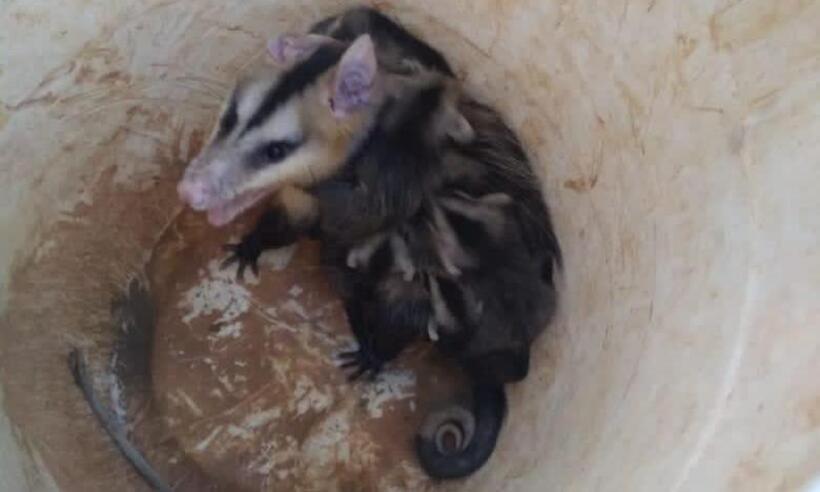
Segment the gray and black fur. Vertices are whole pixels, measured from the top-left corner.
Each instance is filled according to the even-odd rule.
[[[425,328],[443,354],[458,362],[474,382],[472,407],[467,409],[457,405],[429,415],[417,438],[417,451],[422,466],[432,477],[444,479],[464,477],[481,467],[491,455],[506,412],[505,384],[521,381],[528,375],[531,344],[544,329],[554,313],[556,296],[551,274],[546,282],[540,269],[533,268],[534,259],[525,240],[515,212],[516,203],[507,195],[498,193],[477,197],[450,189],[433,195],[414,220],[378,237],[378,248],[366,243],[350,252],[356,266],[369,276],[363,284],[377,290],[388,285],[400,284],[411,273],[414,283],[425,286],[414,294],[415,336]],[[361,361],[381,360],[396,353],[399,344],[411,338],[402,331],[403,336],[391,336],[392,354],[379,353],[380,346],[366,347],[369,352],[357,355]],[[370,336],[374,339],[396,332],[382,325]],[[456,449],[445,447],[443,437],[448,434],[455,438]]]
[[[309,32],[329,36],[344,42],[351,42],[364,33],[372,36],[378,48],[380,61],[392,65],[408,62],[412,64],[417,64],[429,70],[436,71],[449,76],[454,76],[454,72],[442,53],[422,41],[399,24],[375,9],[366,7],[358,7],[347,10],[339,15],[327,18],[313,25]]]
[[[410,344],[434,332],[439,347],[469,372],[474,382],[472,410],[459,407],[432,414],[419,434],[417,448],[421,465],[434,478],[448,479],[466,476],[480,468],[492,453],[507,409],[503,384],[522,380],[528,372],[530,345],[551,317],[555,302],[553,267],[562,263],[560,251],[538,183],[520,141],[494,110],[454,91],[453,73],[443,56],[387,17],[371,9],[356,9],[314,25],[314,31],[346,42],[368,33],[375,42],[379,64],[423,83],[405,85],[395,98],[389,92],[369,118],[366,132],[359,133],[340,167],[334,163],[319,179],[310,181],[306,190],[317,203],[317,211],[298,223],[277,209],[265,215],[257,228],[233,249],[241,265],[253,265],[262,250],[290,244],[307,231],[322,240],[323,260],[335,278],[360,350],[347,355],[348,365],[354,368],[354,376],[376,372]],[[277,106],[288,103],[278,95],[284,80],[300,81],[290,98],[296,98],[334,62],[326,56],[341,57],[341,48],[331,43],[289,69],[258,111],[271,121]],[[500,219],[476,218],[454,205],[501,193],[515,200],[500,207]],[[366,244],[373,248],[365,262],[349,261],[352,252]],[[444,445],[443,433],[459,435],[455,451]],[[272,150],[299,156],[299,146]],[[288,157],[280,168],[293,169],[297,159]],[[498,226],[502,234],[487,235]],[[273,162],[270,155],[260,161]],[[266,173],[279,172],[269,166]]]
[[[459,273],[455,277],[435,276],[430,278],[430,290],[438,331],[437,346],[461,365],[474,381],[473,412],[474,423],[445,415],[431,415],[416,440],[418,455],[424,469],[432,476],[439,478],[459,478],[474,472],[488,459],[494,447],[506,410],[504,385],[523,380],[529,372],[530,348],[534,340],[545,328],[554,313],[556,295],[551,276],[547,280],[533,266],[535,258],[530,252],[515,213],[515,202],[494,214],[464,213],[481,211],[472,205],[462,203],[458,209],[444,205],[446,218],[472,261],[468,264],[457,264]],[[460,428],[465,446],[457,452],[445,452],[440,443],[440,433],[449,423]],[[470,427],[474,428],[471,439],[467,431]]]
[[[340,230],[351,231],[362,225],[382,232],[375,236],[371,262],[356,272],[347,272],[348,315],[362,349],[349,355],[357,369],[354,375],[378,370],[386,362],[397,356],[405,346],[429,333],[434,323],[438,348],[461,364],[474,380],[473,403],[470,412],[458,406],[430,415],[416,442],[421,465],[433,478],[461,478],[480,468],[491,455],[506,412],[503,384],[520,381],[528,375],[531,343],[550,321],[557,302],[552,270],[561,264],[561,253],[538,182],[521,143],[496,111],[465,96],[458,104],[458,112],[465,117],[473,131],[472,139],[443,141],[437,146],[419,146],[404,137],[414,132],[374,135],[372,143],[344,167],[345,178],[336,177],[320,185],[323,223],[338,224]],[[326,25],[334,25],[351,38],[361,33],[354,28],[391,22],[373,10],[359,9],[350,14],[356,21],[345,22],[346,15]],[[474,198],[500,193],[515,198],[493,217],[465,213]],[[449,452],[442,446],[442,431],[460,433],[461,450]],[[373,37],[389,46],[400,44],[399,37],[390,38],[383,33]],[[440,255],[442,242],[454,243],[456,249]],[[437,68],[452,74],[446,61]],[[446,215],[443,228],[438,214]],[[408,118],[416,126],[424,122]],[[412,52],[418,46],[414,43],[407,48]],[[389,300],[378,296],[389,292]]]

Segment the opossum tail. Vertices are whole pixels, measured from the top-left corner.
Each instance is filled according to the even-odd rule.
[[[417,455],[422,467],[431,478],[446,480],[462,478],[472,474],[485,464],[493,452],[506,414],[507,404],[503,385],[476,384],[473,391],[473,408],[471,412],[459,404],[431,414],[426,418],[416,438]]]

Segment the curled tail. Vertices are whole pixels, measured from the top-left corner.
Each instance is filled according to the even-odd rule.
[[[438,479],[455,479],[465,477],[473,473],[483,466],[494,451],[497,439],[505,417],[507,404],[503,385],[479,385],[474,386],[473,405],[472,412],[458,405],[433,413],[427,417],[416,439],[417,455],[422,467],[429,476]]]

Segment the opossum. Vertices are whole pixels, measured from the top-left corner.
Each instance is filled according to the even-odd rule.
[[[341,114],[351,109],[365,109],[370,101],[360,100],[377,90],[374,74],[370,72],[370,60],[362,60],[373,51],[371,39],[364,37],[347,49],[336,43],[317,44],[300,62],[288,67],[281,73],[266,70],[242,80],[237,85],[227,103],[207,145],[189,165],[178,187],[181,198],[196,210],[207,211],[209,221],[216,226],[227,224],[243,212],[272,193],[279,193],[279,201],[286,205],[296,202],[287,220],[294,219],[297,223],[308,218],[310,208],[301,189],[333,174],[343,161],[356,136],[362,134],[371,123],[372,115],[367,111],[358,111],[351,115]]]
[[[470,410],[457,405],[429,416],[416,439],[419,461],[430,476],[442,479],[464,477],[481,467],[491,455],[507,408],[502,384],[522,380],[529,371],[529,354],[532,341],[549,323],[556,301],[552,269],[562,263],[560,247],[554,234],[548,210],[522,144],[496,111],[464,95],[457,104],[457,113],[467,119],[471,138],[454,139],[435,149],[433,172],[424,173],[425,181],[413,175],[387,173],[378,163],[391,160],[380,157],[368,169],[366,157],[345,168],[348,182],[356,185],[345,190],[337,176],[325,182],[321,188],[336,191],[324,195],[322,220],[346,230],[372,223],[370,215],[382,218],[379,199],[373,200],[367,191],[392,189],[388,196],[406,203],[404,221],[378,223],[394,233],[379,232],[348,253],[347,262],[361,271],[344,275],[341,292],[348,292],[346,308],[361,349],[345,354],[345,367],[355,367],[354,378],[364,373],[374,374],[409,344],[424,337],[435,338],[440,348],[463,365],[474,379],[473,404]],[[515,197],[503,212],[504,240],[485,243],[492,247],[466,255],[464,245],[483,243],[463,220],[458,234],[440,220],[441,207],[428,197],[430,190],[447,190],[479,196],[503,195]],[[456,450],[445,448],[445,434],[456,438]],[[440,224],[435,230],[419,226],[424,222]],[[369,255],[375,260],[369,268],[361,268]],[[484,227],[500,223],[484,217]],[[432,207],[417,206],[426,200]],[[402,148],[391,143],[384,148]],[[459,279],[463,268],[469,274]]]
[[[349,160],[357,160],[360,148],[383,140],[374,136],[414,128],[402,141],[425,157],[424,151],[439,137],[465,141],[471,137],[471,130],[455,107],[458,100],[455,82],[440,73],[419,68],[398,73],[380,69],[376,59],[376,48],[366,33],[349,46],[329,38],[313,36],[301,41],[276,41],[272,50],[279,62],[287,66],[283,74],[264,73],[240,82],[225,107],[219,123],[206,147],[189,165],[178,187],[181,198],[196,210],[207,211],[210,223],[217,226],[226,224],[269,195],[274,194],[274,206],[260,220],[256,228],[233,248],[241,269],[248,264],[255,268],[256,260],[263,250],[283,246],[316,229],[320,211],[315,195],[308,190],[338,173]],[[407,125],[407,118],[424,119],[424,126]],[[325,195],[333,195],[332,186],[324,189]],[[420,111],[410,103],[420,103]]]
[[[436,343],[441,350],[458,361],[474,381],[472,419],[459,405],[428,417],[416,440],[417,453],[423,467],[430,475],[439,478],[456,478],[468,475],[478,469],[491,455],[506,412],[504,384],[522,381],[529,373],[530,347],[537,336],[545,329],[555,310],[556,296],[551,269],[546,272],[533,268],[537,257],[530,253],[512,204],[503,207],[502,213],[483,213],[482,208],[458,199],[447,203],[443,199],[446,216],[463,247],[472,258],[466,263],[453,258],[452,262],[458,269],[457,277],[431,276],[429,288],[439,339]],[[462,445],[449,450],[443,445],[443,436],[449,433]]]
[[[350,324],[360,344],[360,350],[348,355],[357,375],[376,372],[408,344],[430,333],[431,319],[441,339],[439,345],[472,372],[476,380],[472,419],[451,420],[471,413],[464,410],[433,414],[418,439],[419,460],[432,477],[453,478],[468,475],[480,467],[492,453],[506,408],[502,383],[523,378],[528,369],[530,344],[538,323],[513,323],[499,328],[483,323],[475,325],[458,304],[462,296],[494,294],[491,278],[508,284],[512,293],[517,282],[526,285],[537,271],[540,283],[552,288],[552,266],[561,264],[561,255],[545,203],[521,143],[495,111],[461,94],[447,70],[425,70],[425,63],[395,63],[400,83],[392,99],[383,96],[391,91],[375,90],[377,51],[363,32],[339,61],[311,79],[301,74],[302,85],[274,105],[264,96],[247,97],[238,90],[232,106],[268,108],[266,132],[294,121],[292,133],[302,136],[303,115],[317,116],[301,108],[315,108],[321,128],[333,129],[342,121],[345,131],[311,132],[312,153],[304,152],[302,144],[277,153],[279,165],[244,168],[244,137],[218,133],[180,188],[181,196],[197,208],[210,209],[213,202],[200,203],[201,189],[229,190],[224,196],[246,200],[213,200],[217,208],[211,222],[225,223],[271,189],[277,191],[277,205],[234,250],[241,266],[253,264],[262,250],[288,244],[308,230],[322,239],[323,261],[335,269]],[[500,192],[516,198],[504,214],[514,225],[514,241],[520,243],[507,264],[476,279],[468,276],[451,286],[450,278],[472,273],[470,264],[463,265],[453,251],[444,256],[454,264],[439,263],[447,274],[416,275],[419,265],[438,263],[424,242],[405,241],[408,253],[404,263],[391,257],[401,243],[391,239],[389,249],[379,248],[379,235],[423,219],[427,193],[446,189],[461,191],[477,197]],[[292,64],[288,73],[307,73],[306,67],[316,67],[321,53],[345,50],[344,45],[315,35],[297,41],[282,39],[272,44],[271,51],[279,63]],[[349,266],[351,247],[374,240],[373,265],[387,265],[390,282],[374,281],[374,273]],[[442,102],[428,105],[409,127],[412,145],[402,145],[402,123],[409,121],[420,104],[406,104],[415,97]],[[461,446],[452,454],[443,446],[442,433],[450,433],[461,428]],[[245,117],[228,106],[221,126],[242,126]],[[526,296],[520,300],[501,298],[492,307],[501,313],[507,304],[528,303]],[[220,179],[220,173],[233,165],[242,180]],[[214,158],[207,153],[228,141],[230,151]],[[280,83],[270,82],[256,93],[276,93]],[[515,277],[524,257],[529,276]],[[552,309],[555,293],[538,298]],[[478,256],[478,265],[495,265],[489,256]],[[202,168],[224,169],[209,177]],[[220,214],[222,204],[233,211]],[[486,375],[481,369],[500,367]],[[422,163],[418,168],[401,162]],[[360,34],[349,28],[347,36]],[[330,21],[324,28],[340,25]],[[288,110],[300,117],[287,117]]]

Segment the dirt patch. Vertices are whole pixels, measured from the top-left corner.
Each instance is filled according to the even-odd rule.
[[[348,384],[344,373],[336,367],[335,354],[353,345],[341,305],[328,284],[318,259],[318,243],[305,243],[266,255],[260,277],[237,281],[234,270],[221,270],[222,245],[237,238],[243,226],[217,233],[198,216],[185,212],[160,242],[148,271],[159,312],[153,356],[154,393],[168,428],[192,459],[223,483],[245,490],[415,490],[424,490],[428,483],[415,463],[412,441],[423,416],[436,404],[452,400],[457,386],[447,365],[437,359],[428,346],[414,349],[375,380]]]

